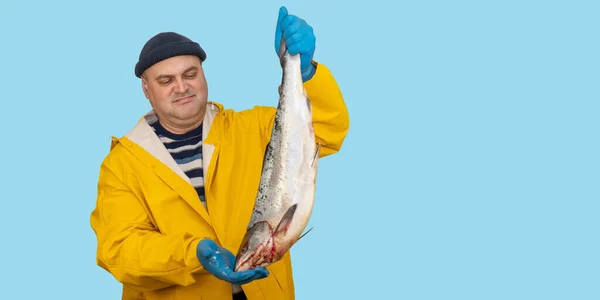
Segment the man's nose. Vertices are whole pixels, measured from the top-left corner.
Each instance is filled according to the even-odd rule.
[[[180,93],[184,93],[186,92],[188,88],[186,82],[182,79],[180,78],[176,80],[175,87],[175,92]]]

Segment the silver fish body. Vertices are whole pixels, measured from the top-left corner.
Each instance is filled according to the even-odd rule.
[[[316,143],[312,121],[312,107],[303,87],[299,55],[290,55],[282,38],[280,53],[282,72],[282,81],[279,87],[279,99],[270,141],[267,147],[263,163],[261,178],[253,211],[246,233],[236,257],[235,271],[242,271],[258,267],[265,267],[277,261],[298,241],[310,218],[315,197],[317,169],[320,146]]]

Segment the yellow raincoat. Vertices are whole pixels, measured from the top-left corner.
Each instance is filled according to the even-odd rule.
[[[209,102],[203,125],[203,156],[207,210],[201,203],[187,176],[183,173],[147,123],[157,117],[151,112],[145,115],[131,131],[121,138],[113,137],[109,153],[100,167],[96,208],[91,214],[91,226],[97,236],[97,264],[112,274],[123,286],[123,299],[207,299],[216,300],[232,298],[232,285],[213,276],[203,269],[196,256],[196,245],[203,238],[209,238],[236,254],[250,219],[260,178],[265,148],[269,141],[274,119],[275,107],[256,106],[248,110],[236,112],[218,103]],[[326,66],[320,63],[313,78],[303,84],[313,106],[314,129],[318,142],[322,144],[321,157],[336,153],[341,147],[349,128],[349,116],[342,95],[334,78]],[[295,299],[290,256],[289,252],[282,260],[268,267],[270,276],[241,286],[249,299]]]

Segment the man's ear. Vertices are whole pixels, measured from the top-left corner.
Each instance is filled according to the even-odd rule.
[[[142,89],[144,94],[146,98],[149,98],[148,91],[148,83],[145,77],[146,76],[141,76],[142,81],[141,79]]]

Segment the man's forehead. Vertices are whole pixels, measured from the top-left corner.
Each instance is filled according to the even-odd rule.
[[[146,70],[148,74],[152,77],[162,75],[175,75],[180,74],[189,70],[190,69],[201,69],[201,63],[200,59],[196,56],[192,55],[183,55],[169,58],[161,61],[155,64]]]

